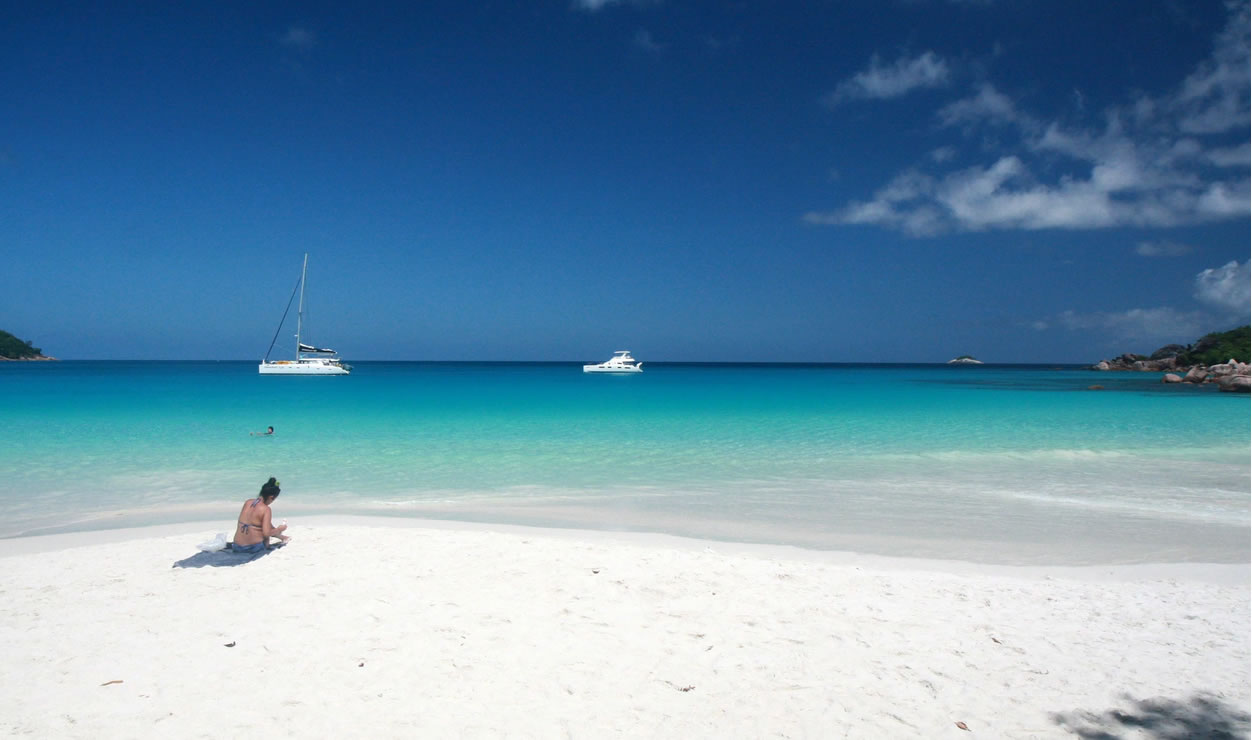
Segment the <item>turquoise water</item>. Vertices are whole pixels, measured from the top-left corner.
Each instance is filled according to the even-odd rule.
[[[1162,386],[1157,375],[1019,366],[649,365],[641,376],[584,375],[577,364],[358,363],[348,378],[260,377],[254,363],[63,362],[0,364],[0,504],[5,510],[0,536],[234,516],[234,508],[272,474],[283,482],[280,516],[346,512],[669,533],[718,539],[1004,562],[1128,562],[1192,560],[1249,561],[1249,399],[1205,388]],[[270,424],[278,430],[273,437],[250,436]]]

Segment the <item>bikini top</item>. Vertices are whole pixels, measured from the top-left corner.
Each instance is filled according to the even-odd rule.
[[[260,524],[245,523],[241,518],[238,522],[242,527],[242,532],[245,533],[252,527],[261,528]],[[261,503],[262,500],[259,496],[257,499],[253,500],[249,508],[255,508],[257,504]]]

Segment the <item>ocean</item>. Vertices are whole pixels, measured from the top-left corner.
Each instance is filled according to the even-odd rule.
[[[1003,563],[1249,562],[1250,398],[1201,387],[1161,385],[1157,373],[1100,373],[1071,366],[645,364],[644,374],[627,376],[586,375],[577,363],[356,362],[350,377],[261,377],[254,362],[66,362],[0,364],[0,537],[215,519],[227,530],[241,502],[274,475],[284,490],[274,510],[297,530],[300,515],[361,514],[673,534],[709,539]],[[272,424],[273,436],[253,436]]]

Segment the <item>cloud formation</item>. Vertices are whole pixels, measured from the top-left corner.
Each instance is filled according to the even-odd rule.
[[[1247,318],[1250,306],[1250,277],[1249,262],[1239,263],[1234,260],[1218,268],[1209,268],[1198,274],[1195,279],[1195,297],[1199,300],[1234,314],[1239,314]]]
[[[1064,328],[1072,330],[1098,330],[1108,334],[1115,341],[1147,341],[1164,343],[1186,341],[1209,330],[1212,320],[1202,311],[1182,312],[1170,307],[1137,308],[1119,312],[1104,312],[1082,313],[1067,310],[1057,317],[1056,323]]]
[[[291,26],[283,35],[279,40],[280,44],[286,47],[303,50],[307,50],[313,48],[317,43],[317,38],[315,33],[309,29],[296,26]]]
[[[914,58],[902,57],[890,65],[883,65],[877,56],[872,57],[869,68],[840,83],[835,90],[823,98],[825,103],[832,106],[851,99],[888,99],[902,96],[915,89],[940,87],[948,83],[950,75],[947,63],[932,52],[928,51]]]
[[[659,3],[661,0],[573,0],[572,7],[577,10],[588,12],[596,12],[612,6],[629,4],[634,5],[643,5],[653,3]]]
[[[1181,256],[1192,252],[1195,249],[1189,245],[1169,241],[1149,242],[1145,241],[1138,244],[1135,250],[1138,255],[1146,257],[1172,257]]]
[[[1249,186],[1249,15],[1247,1],[1232,5],[1228,24],[1216,38],[1213,52],[1170,93],[1157,97],[1140,96],[1106,111],[1097,126],[1079,127],[1035,117],[1020,109],[1009,96],[990,84],[982,84],[968,96],[944,105],[935,114],[939,128],[958,128],[981,144],[1011,139],[1012,147],[997,154],[993,161],[958,170],[941,170],[956,156],[934,157],[897,175],[867,200],[851,202],[834,210],[806,212],[803,220],[816,224],[867,224],[897,229],[917,237],[947,232],[1001,229],[1093,229],[1119,226],[1166,227],[1248,216],[1252,190]],[[876,65],[840,86],[834,97],[888,97],[929,81],[947,80],[934,63],[919,63],[930,54],[914,60],[902,60],[891,68]]]
[[[945,105],[938,113],[938,118],[944,126],[951,126],[989,122],[994,123],[1021,123],[1027,120],[1020,117],[1011,99],[998,91],[991,84],[982,84],[973,96]]]
[[[1219,313],[1201,310],[1182,311],[1172,307],[1136,308],[1121,311],[1084,313],[1068,310],[1052,318],[1034,321],[1030,326],[1041,331],[1057,326],[1070,330],[1099,330],[1117,341],[1152,341],[1165,343],[1189,341],[1211,330],[1215,324],[1231,320],[1246,321],[1252,302],[1250,298],[1250,261],[1242,262],[1232,261],[1220,267],[1206,269],[1194,276],[1195,298],[1217,309]],[[1171,249],[1184,246],[1166,243],[1155,245],[1144,243],[1139,248],[1169,253]]]
[[[632,39],[632,45],[636,48],[646,53],[653,54],[658,54],[663,50],[663,46],[658,42],[654,38],[650,31],[641,28],[636,31]]]

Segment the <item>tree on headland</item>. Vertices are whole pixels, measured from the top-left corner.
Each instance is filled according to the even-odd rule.
[[[1208,366],[1228,362],[1231,358],[1244,363],[1250,362],[1250,326],[1246,325],[1224,332],[1215,332],[1205,335],[1177,355],[1177,362],[1181,365],[1204,365]]]
[[[28,359],[42,356],[42,349],[34,347],[30,340],[21,340],[9,332],[0,330],[0,358],[9,359]]]
[[[1131,369],[1149,371],[1169,370],[1202,366],[1207,367],[1226,364],[1231,360],[1247,364],[1250,360],[1249,325],[1222,332],[1210,332],[1189,345],[1171,344],[1161,347],[1149,356],[1127,353],[1116,358],[1104,361],[1096,369]]]

